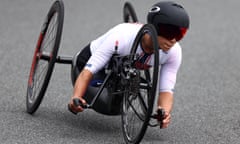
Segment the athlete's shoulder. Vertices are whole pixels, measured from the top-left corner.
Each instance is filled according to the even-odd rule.
[[[169,52],[172,53],[176,53],[181,54],[182,52],[182,48],[180,44],[178,43],[180,42],[176,42],[172,48],[171,48]]]
[[[133,31],[138,30],[144,25],[140,23],[121,23],[112,28],[114,29],[126,31]]]
[[[168,57],[169,63],[170,61],[173,62],[181,63],[182,57],[182,48],[178,42],[169,50]]]

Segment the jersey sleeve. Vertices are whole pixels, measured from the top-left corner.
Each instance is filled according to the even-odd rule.
[[[94,74],[100,70],[107,65],[112,56],[115,51],[115,46],[117,41],[118,43],[118,48],[117,53],[121,55],[124,55],[129,54],[133,41],[134,40],[137,33],[141,27],[141,25],[136,25],[125,23],[124,24],[120,24],[116,26],[109,30],[109,31],[98,38],[96,40],[92,41],[90,46],[92,55],[88,61],[85,67],[85,69],[87,69]]]
[[[124,25],[121,25],[121,24],[111,29],[106,33],[98,38],[96,40],[92,41],[90,46],[92,55],[88,61],[85,67],[86,70],[87,68],[90,72],[95,73],[102,69],[103,68],[107,65],[112,56],[115,51],[116,42],[118,42],[118,51],[116,51],[120,54],[126,51],[126,47],[127,43],[126,38],[127,31],[122,30]]]
[[[117,37],[113,35],[110,35],[105,38],[105,39],[92,54],[92,55],[88,61],[85,67],[86,70],[87,68],[90,72],[95,73],[97,72],[105,66],[106,66],[112,56],[114,52],[115,42],[116,42],[118,38]]]

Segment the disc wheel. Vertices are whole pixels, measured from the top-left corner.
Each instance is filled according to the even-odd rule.
[[[131,3],[129,2],[125,2],[123,9],[123,16],[124,22],[128,22],[126,23],[131,22],[133,23],[138,22],[138,19],[134,9]]]
[[[31,114],[33,114],[38,108],[43,98],[49,82],[53,70],[57,55],[61,38],[64,16],[64,6],[62,1],[58,0],[53,3],[51,7],[43,24],[38,40],[33,57],[28,82],[26,101],[27,112]]]
[[[158,77],[159,63],[159,53],[157,39],[157,35],[155,30],[153,26],[149,24],[145,24],[138,33],[132,47],[131,51],[130,58],[129,58],[132,63],[131,72],[132,73],[128,75],[135,75],[130,78],[124,90],[124,93],[122,107],[122,128],[124,137],[126,142],[132,144],[139,143],[142,139],[145,133],[148,126],[149,121],[152,114],[155,96]],[[139,57],[137,52],[140,45],[141,40],[145,34],[151,35],[154,52],[150,55],[152,60],[150,67],[140,68],[135,65],[137,57]]]

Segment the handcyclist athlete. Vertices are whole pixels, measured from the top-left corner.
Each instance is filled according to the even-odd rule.
[[[171,113],[173,105],[173,98],[175,83],[176,83],[177,73],[181,64],[182,58],[182,49],[179,42],[185,35],[189,27],[189,17],[183,6],[177,3],[168,1],[165,1],[154,4],[149,11],[147,17],[147,22],[155,27],[158,35],[157,39],[159,46],[159,60],[161,67],[160,71],[159,88],[159,95],[157,105],[157,109],[164,109],[165,113],[163,123],[163,128],[168,127],[171,119]],[[90,82],[94,74],[96,73],[107,65],[115,50],[114,48],[116,40],[118,43],[118,55],[125,55],[129,54],[136,35],[143,25],[138,23],[123,23],[117,25],[101,36],[96,39],[92,41],[80,52],[77,63],[79,68],[82,69],[75,82],[73,93],[72,97],[69,104],[70,110],[76,113],[82,112],[83,108],[80,106],[76,107],[73,103],[73,99],[77,98],[84,104],[86,104],[84,97],[83,97]],[[145,64],[151,64],[151,55],[153,52],[153,48],[151,39],[149,35],[145,34],[142,39],[138,47],[137,52],[140,55],[139,62]]]

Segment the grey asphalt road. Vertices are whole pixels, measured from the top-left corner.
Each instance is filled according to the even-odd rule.
[[[227,1],[221,0],[179,0],[178,2],[182,3],[190,14],[191,22],[191,27],[186,37],[181,43],[183,50],[183,63],[178,75],[178,81],[176,87],[174,109],[172,115],[172,122],[169,128],[162,130],[155,128],[149,128],[146,133],[142,142],[144,144],[235,144],[240,143],[240,94],[239,90],[240,84],[240,53],[239,42],[240,26],[239,12],[240,0],[231,0]],[[91,110],[87,110],[82,114],[75,116],[69,113],[66,106],[70,98],[72,91],[72,87],[70,79],[70,66],[66,65],[56,65],[49,87],[41,105],[37,112],[33,115],[26,114],[25,102],[27,81],[33,53],[41,26],[49,8],[53,1],[49,0],[1,0],[0,3],[0,144],[74,144],[81,143],[98,144],[103,143],[109,144],[124,143],[121,127],[120,116],[107,116],[99,114]],[[98,1],[76,0],[69,1],[65,0],[65,17],[62,41],[59,54],[73,55],[90,41],[105,32],[106,30],[122,21],[122,8],[124,1],[114,1],[110,0]],[[148,8],[157,1],[151,0],[145,1],[131,0],[136,10],[138,16],[141,22],[145,22],[146,13]]]

